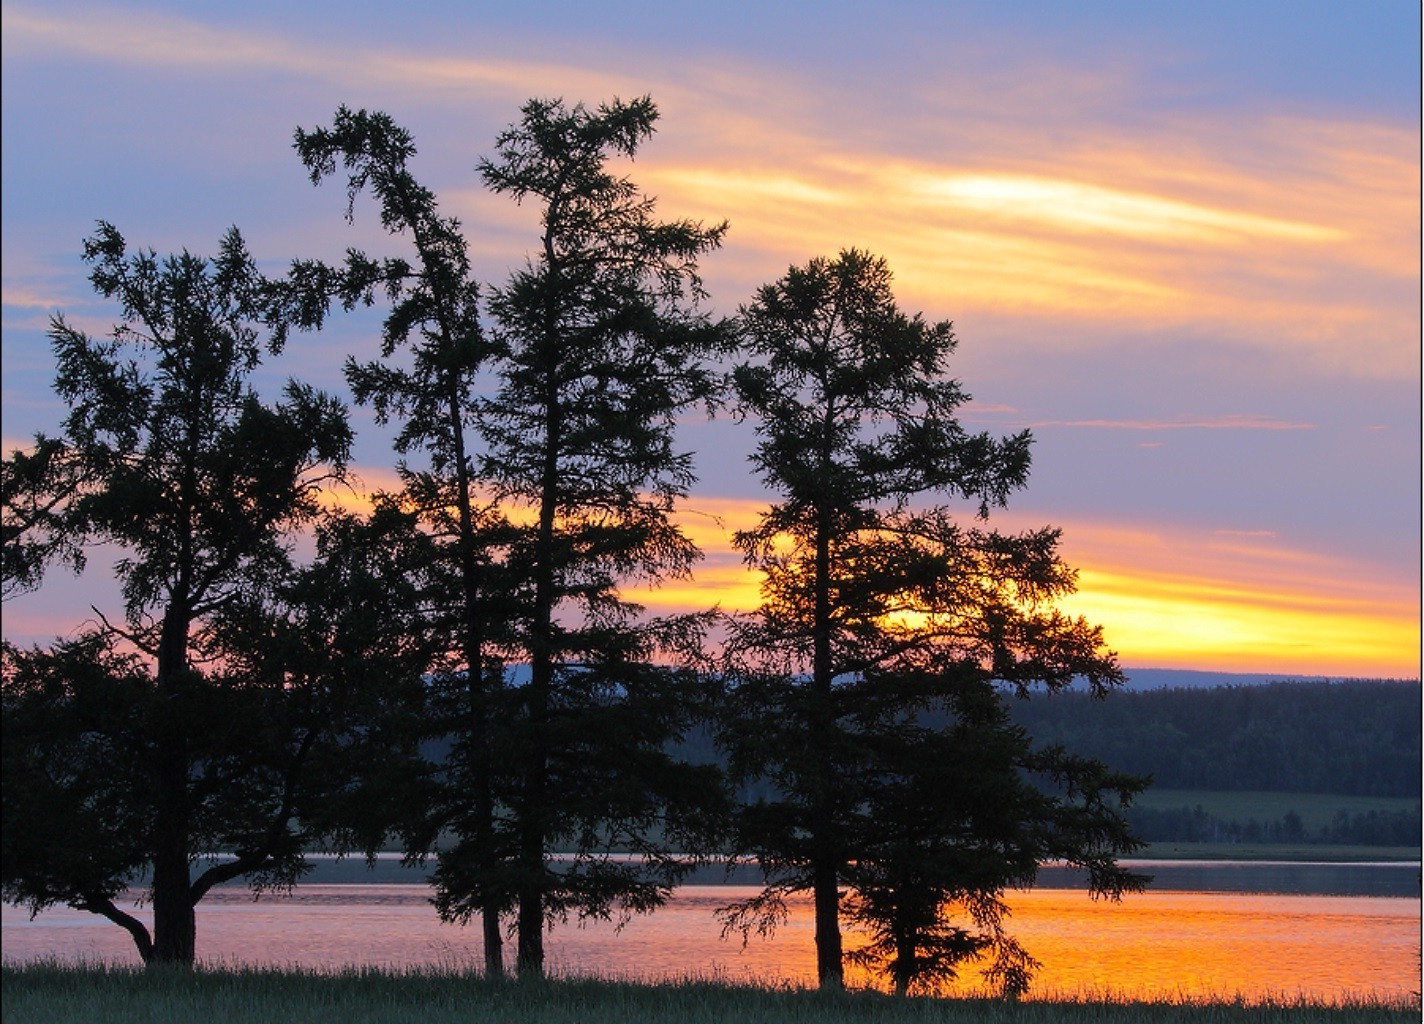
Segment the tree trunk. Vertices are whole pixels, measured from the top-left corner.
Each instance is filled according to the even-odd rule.
[[[149,964],[178,964],[191,967],[195,958],[195,915],[189,863],[189,827],[187,801],[188,766],[181,738],[166,736],[159,741],[164,745],[158,770],[157,788],[158,802],[155,809],[152,890],[153,922],[153,944]]]
[[[476,667],[483,661],[476,647],[477,653],[468,670],[471,703],[470,740],[473,747],[476,827],[476,840],[482,889],[480,908],[485,972],[487,977],[500,978],[504,975],[503,940],[500,925],[500,900],[491,882],[495,874],[492,768],[488,738],[488,707],[482,669]]]
[[[447,423],[455,449],[455,466],[459,523],[459,554],[464,606],[464,649],[470,698],[469,737],[472,753],[475,794],[476,839],[483,892],[480,906],[485,972],[491,978],[503,977],[503,943],[499,920],[501,902],[490,885],[495,869],[494,845],[493,768],[490,752],[488,686],[485,679],[483,656],[483,626],[479,573],[475,554],[476,542],[474,517],[471,498],[472,482],[466,454],[458,376],[453,369],[446,376]],[[448,326],[442,302],[441,333],[443,344],[450,346],[453,330]],[[408,214],[411,224],[420,224],[419,218]],[[419,242],[424,253],[426,244]]]
[[[175,964],[191,968],[195,960],[196,934],[195,911],[191,897],[187,858],[184,851],[173,850],[163,852],[155,859],[152,892],[154,919],[154,933],[150,964]]]
[[[906,996],[917,972],[917,958],[918,950],[913,927],[898,919],[892,926],[894,939],[894,960],[891,965],[895,995]]]
[[[841,859],[834,812],[834,759],[828,750],[836,727],[832,688],[833,673],[831,636],[830,583],[831,566],[830,543],[831,526],[823,509],[817,528],[814,597],[812,690],[814,697],[810,739],[819,753],[818,778],[813,781],[813,804],[811,816],[813,893],[818,982],[822,989],[840,989],[843,985],[842,940],[839,925],[839,901],[838,878]]]
[[[543,973],[544,887],[544,859],[547,836],[547,715],[554,670],[555,524],[557,514],[558,462],[555,439],[559,436],[560,424],[556,377],[551,366],[548,370],[548,392],[545,399],[547,440],[542,470],[540,510],[534,549],[535,595],[530,634],[531,679],[528,688],[528,716],[529,734],[524,783],[524,805],[521,823],[521,875],[518,916],[518,973],[537,976]]]
[[[824,851],[822,844],[817,843],[818,850],[813,868],[813,889],[817,970],[819,986],[823,989],[839,989],[843,987],[842,938],[839,926],[839,898],[836,861]]]
[[[520,878],[518,895],[517,940],[517,971],[522,976],[542,976],[544,961],[544,860],[546,836],[544,823],[547,812],[545,738],[543,734],[551,670],[549,659],[536,653],[529,685],[529,716],[530,736],[524,773],[524,802],[520,824]]]
[[[184,709],[188,696],[188,630],[191,617],[184,600],[171,600],[164,617],[155,673],[155,688],[158,701],[153,728],[158,748],[154,764],[155,790],[152,900],[154,919],[151,964],[178,964],[190,967],[195,961],[196,927],[190,868],[189,760]]]

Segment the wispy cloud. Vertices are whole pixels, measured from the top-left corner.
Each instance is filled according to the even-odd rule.
[[[184,16],[120,5],[4,5],[6,81],[37,67],[53,82],[122,75],[141,94],[244,100],[242,130],[206,123],[198,145],[159,102],[132,168],[177,160],[197,191],[226,174],[209,216],[246,201],[260,258],[328,254],[386,243],[374,215],[341,224],[339,188],[297,196],[279,219],[269,214],[274,182],[306,186],[284,142],[317,100],[384,106],[404,124],[414,112],[423,168],[445,209],[479,230],[474,253],[481,280],[498,281],[529,245],[537,212],[483,192],[470,168],[531,94],[590,101],[651,92],[665,114],[658,134],[631,172],[667,216],[733,222],[727,245],[704,268],[723,312],[789,265],[854,244],[888,257],[903,306],[973,325],[972,337],[1007,341],[1005,362],[1036,371],[1035,353],[1064,354],[1134,398],[1152,382],[1095,357],[1133,347],[1208,343],[1216,357],[1251,349],[1239,363],[1302,377],[1356,375],[1360,389],[1419,377],[1419,125],[1326,106],[1245,102],[1198,107],[1163,93],[1149,54],[1072,65],[1028,37],[965,62],[925,63],[905,89],[866,89],[858,74],[815,74],[808,65],[713,51],[708,41],[640,49],[634,40],[599,47],[556,29],[405,41],[301,28],[302,18],[214,17],[196,5]],[[1177,664],[1318,672],[1418,665],[1418,588],[1392,564],[1360,564],[1293,547],[1270,515],[1253,515],[1237,529],[1159,527],[1092,520],[1065,524],[1068,559],[1084,569],[1078,607],[1103,624],[1125,657]],[[7,429],[45,395],[14,370],[47,380],[43,322],[55,307],[99,335],[113,316],[86,289],[72,224],[58,232],[44,181],[35,221],[7,217],[4,259]],[[965,420],[1051,429],[1128,431],[1142,449],[1195,432],[1276,431],[1279,445],[1334,438],[1306,400],[1094,404],[1089,417],[1011,394],[1019,409],[992,402],[965,407]],[[647,592],[650,606],[754,606],[758,589],[730,544],[730,532],[755,522],[755,504],[700,499],[686,526],[709,554],[692,579]],[[192,206],[151,200],[133,241],[168,251],[195,243]],[[333,331],[289,351],[302,370],[338,367],[350,340]],[[1401,416],[1392,436],[1409,461],[1396,475],[1417,474],[1417,439]],[[1371,407],[1352,439],[1376,440],[1395,410]],[[1222,407],[1276,409],[1278,416],[1197,414]],[[453,125],[453,135],[431,137],[428,125]],[[1169,463],[1172,447],[1149,458]]]
[[[1163,241],[1184,241],[1224,245],[1242,244],[1254,238],[1287,239],[1307,243],[1339,241],[1348,236],[1339,228],[1281,220],[1240,211],[1216,208],[1091,183],[1009,174],[973,174],[923,175],[911,168],[893,174],[907,191],[930,204],[942,205],[953,211],[981,213],[1008,221],[1029,221],[1078,232],[1121,235]]]
[[[18,3],[4,8],[6,58],[52,51],[186,75],[289,74],[419,102],[507,110],[530,94],[592,99],[651,91],[668,114],[666,130],[639,165],[638,178],[672,214],[733,221],[733,233],[714,273],[743,282],[851,244],[888,257],[905,300],[938,316],[1006,317],[1095,326],[1106,341],[1127,328],[1203,336],[1272,350],[1337,371],[1376,376],[1418,375],[1418,126],[1239,111],[1157,113],[1145,124],[1126,103],[1143,84],[1129,63],[1109,74],[1050,64],[998,70],[945,68],[895,104],[798,79],[794,70],[704,54],[694,72],[668,53],[597,53],[555,34],[532,60],[493,38],[474,56],[395,44],[358,46],[267,31],[214,27],[190,18],[106,8],[60,14]]]
[[[30,55],[44,51],[82,55],[152,71],[162,68],[211,74],[255,71],[280,72],[344,82],[381,81],[389,85],[450,88],[475,86],[522,93],[549,67],[496,59],[458,59],[376,47],[356,48],[338,45],[316,45],[269,31],[218,28],[191,18],[125,8],[93,8],[82,13],[55,12],[9,3],[4,7],[4,50],[7,55]]]
[[[1021,425],[1032,428],[1059,427],[1075,427],[1156,432],[1178,430],[1248,430],[1287,431],[1316,429],[1314,424],[1253,415],[1242,414],[1211,417],[1163,420],[1153,419],[1136,420],[1122,419],[1043,420],[1028,422]]]
[[[62,299],[54,293],[39,289],[22,282],[7,282],[0,289],[0,303],[7,307],[30,310],[46,310],[51,311],[59,308],[64,304]]]

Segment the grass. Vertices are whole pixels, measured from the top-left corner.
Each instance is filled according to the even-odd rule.
[[[1285,998],[1260,1002],[1121,1001],[1090,997],[1016,1003],[994,1000],[898,999],[875,992],[823,993],[805,990],[744,988],[704,981],[654,985],[577,980],[491,982],[454,972],[350,970],[337,973],[265,970],[137,970],[96,965],[6,964],[2,971],[5,1024],[140,1024],[299,1022],[305,1024],[431,1024],[435,1022],[500,1022],[504,1024],[593,1024],[634,1021],[646,1024],[724,1024],[730,1020],[767,1024],[823,1024],[936,1022],[940,1024],[1266,1024],[1273,1022],[1349,1024],[1419,1021],[1419,1002],[1357,1001],[1326,1005]]]

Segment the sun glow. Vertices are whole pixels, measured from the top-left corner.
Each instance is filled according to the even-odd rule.
[[[795,263],[854,244],[885,256],[895,271],[898,295],[935,315],[1053,319],[1055,326],[1100,324],[1106,338],[1131,325],[1211,331],[1251,345],[1310,356],[1356,375],[1417,374],[1418,237],[1400,226],[1418,224],[1417,133],[1372,126],[1270,121],[1260,125],[1213,125],[1213,131],[1259,135],[1240,147],[1268,165],[1290,167],[1289,177],[1266,180],[1253,160],[1229,161],[1171,146],[1156,153],[1105,130],[1083,143],[1084,153],[1055,153],[1053,161],[1016,151],[1022,140],[994,138],[1000,159],[988,166],[978,154],[955,153],[919,160],[904,152],[849,152],[835,145],[769,137],[735,162],[700,155],[696,163],[665,154],[640,166],[639,175],[665,208],[733,224],[725,260],[764,265],[769,258]],[[711,111],[700,116],[714,136],[720,123]]]
[[[1308,675],[1418,677],[1420,637],[1417,592],[1406,582],[1389,583],[1367,568],[1322,555],[1282,547],[1270,531],[1206,536],[1185,527],[1132,528],[1119,524],[1078,523],[1065,527],[1063,555],[1079,571],[1077,592],[1059,603],[1062,610],[1103,627],[1106,642],[1126,665]],[[689,579],[629,589],[624,596],[659,614],[718,607],[725,611],[750,612],[760,604],[760,576],[745,566],[731,543],[732,532],[752,526],[761,507],[753,502],[698,500],[702,514],[682,518],[706,556]],[[1005,531],[1029,525],[1018,516],[999,525]]]
[[[1420,629],[1417,592],[1406,582],[1391,583],[1366,568],[1314,553],[1284,548],[1270,530],[1204,535],[1185,527],[1134,528],[1119,524],[1076,523],[1065,528],[1064,558],[1079,571],[1077,592],[1059,603],[1064,611],[1104,627],[1106,641],[1126,665],[1347,676],[1416,677],[1419,673]],[[677,522],[704,555],[688,577],[628,586],[622,596],[659,615],[716,608],[728,613],[752,612],[761,604],[761,579],[732,544],[733,533],[753,527],[764,506],[752,501],[699,497],[678,513]],[[1030,525],[1023,516],[1005,517],[999,528],[1009,530]],[[914,624],[915,612],[897,612],[896,622]]]
[[[1034,221],[1069,230],[1108,233],[1165,240],[1176,239],[1218,244],[1244,243],[1251,238],[1274,238],[1316,243],[1344,240],[1346,232],[1332,227],[1286,221],[1233,210],[1216,209],[1151,195],[1137,194],[1096,184],[1014,175],[964,174],[941,176],[907,173],[902,174],[903,187],[931,202],[1014,220]]]

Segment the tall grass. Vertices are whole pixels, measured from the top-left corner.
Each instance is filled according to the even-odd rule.
[[[1325,1006],[1298,1000],[1196,1002],[1170,1001],[1117,1002],[1087,998],[1013,1003],[991,1000],[898,999],[874,992],[825,993],[790,989],[759,989],[692,980],[676,984],[647,985],[589,980],[491,981],[452,972],[355,969],[332,973],[248,969],[146,970],[99,965],[6,964],[0,974],[4,1024],[165,1024],[298,1022],[305,1024],[444,1024],[448,1022],[500,1022],[504,1024],[599,1024],[605,1022],[660,1024],[722,1024],[744,1021],[772,1024],[850,1024],[856,1022],[967,1024],[1225,1024],[1418,1022],[1419,1002],[1354,1001]]]

